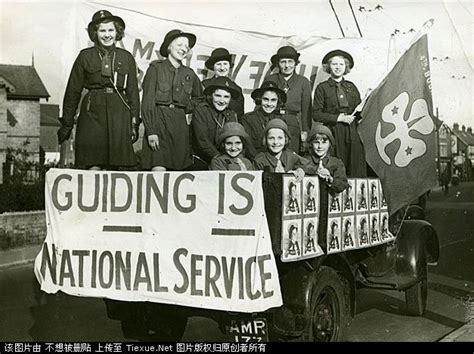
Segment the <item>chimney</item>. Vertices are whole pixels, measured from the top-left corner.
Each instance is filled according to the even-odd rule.
[[[459,132],[459,124],[458,123],[454,123],[453,126],[453,130],[457,132],[458,130]]]
[[[465,133],[465,129],[466,129],[465,125],[462,125],[462,132]]]
[[[472,127],[468,127],[467,130],[467,132],[470,133],[468,134],[472,136],[473,135],[472,132]]]

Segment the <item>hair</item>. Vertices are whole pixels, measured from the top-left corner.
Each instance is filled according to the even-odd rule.
[[[366,218],[362,218],[360,222],[360,226],[362,227],[362,226],[367,224],[367,222]]]
[[[374,223],[378,221],[376,217],[374,216],[372,219],[372,225],[374,225]]]
[[[382,223],[386,223],[384,222],[388,221],[388,218],[385,214],[382,219]]]
[[[289,228],[289,235],[290,239],[293,234],[293,231],[296,230],[298,230],[298,227],[296,225],[292,224],[291,224]]]
[[[335,227],[339,227],[338,223],[335,221],[333,221],[331,225],[331,231],[333,235],[334,233],[334,229]]]
[[[112,22],[114,24],[116,31],[116,41],[119,41],[123,39],[125,35],[124,31],[125,29],[121,25],[119,22],[108,19],[109,20],[105,20],[98,23],[93,26],[93,30],[91,32],[91,36],[93,40],[94,43],[97,43],[97,32],[100,25],[100,24],[104,23],[108,23]]]
[[[254,99],[254,103],[258,106],[261,106],[262,104],[262,98],[265,93],[271,91],[269,92],[274,92],[277,96],[278,97],[278,101],[274,111],[280,110],[281,106],[283,105],[283,101],[280,93],[270,88],[268,88],[263,91],[261,96]]]
[[[345,223],[345,228],[348,229],[348,225],[353,223],[351,221],[350,219],[347,219]]]
[[[330,58],[329,59],[327,63],[322,65],[323,69],[323,71],[329,74],[331,74],[330,67],[330,65],[332,58],[336,57],[340,57],[344,60],[345,64],[345,70],[343,75],[345,75],[351,72],[350,63],[350,61],[346,58],[339,55],[336,55]]]
[[[311,186],[312,187],[314,188],[315,186],[310,180],[306,186],[308,195],[310,191]]]
[[[291,193],[292,188],[297,186],[296,185],[294,182],[290,182],[288,185],[289,193]]]
[[[222,141],[217,147],[217,149],[220,153],[225,154],[225,141],[230,137],[235,136],[239,136],[242,142],[242,149],[241,154],[245,154],[245,148],[247,144],[247,142],[245,138],[239,135],[231,135],[233,136],[229,136],[222,140]]]
[[[313,222],[309,222],[306,229],[307,233],[308,236],[309,234],[310,228],[313,228],[314,230],[314,224]]]
[[[376,189],[376,184],[374,183],[371,184],[371,189]]]

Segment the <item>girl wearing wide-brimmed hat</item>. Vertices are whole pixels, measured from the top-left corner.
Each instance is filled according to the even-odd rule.
[[[194,34],[175,29],[167,33],[160,47],[160,55],[166,59],[151,62],[143,81],[142,115],[145,127],[145,135],[143,140],[142,159],[142,165],[143,169],[162,170],[182,170],[190,166],[192,162],[190,130],[191,116],[197,104],[196,100],[202,96],[202,87],[199,79],[193,70],[181,64],[197,41]]]
[[[215,48],[212,52],[210,57],[206,60],[205,65],[206,68],[211,71],[214,72],[214,76],[208,79],[203,80],[202,84],[205,90],[213,81],[215,79],[219,77],[227,77],[230,79],[230,71],[234,63],[233,59],[233,55],[225,48]],[[232,79],[231,81],[234,86],[234,88],[238,93],[235,98],[230,101],[229,108],[233,110],[237,114],[239,121],[244,114],[244,99],[243,92],[241,87],[235,83]]]
[[[321,122],[330,127],[334,135],[335,141],[334,147],[336,156],[342,160],[346,168],[348,177],[367,177],[367,171],[364,150],[356,128],[357,120],[353,114],[354,110],[361,101],[360,94],[354,83],[347,81],[344,77],[354,67],[354,60],[350,54],[340,49],[331,51],[325,55],[322,61],[324,70],[330,74],[330,78],[318,85],[315,91],[313,102],[313,119],[317,122]]]
[[[140,113],[136,63],[131,53],[123,49],[116,47],[115,43],[124,37],[125,23],[122,18],[112,15],[108,10],[100,10],[94,14],[88,26],[88,34],[94,46],[82,50],[74,62],[65,93],[63,104],[63,116],[58,134],[58,140],[60,144],[70,137],[74,123],[76,113],[83,89],[89,90],[82,101],[75,137],[75,165],[80,168],[95,169],[112,169],[120,167],[134,167],[137,163],[132,144],[138,139],[138,132]]]
[[[193,145],[194,154],[207,164],[211,162],[212,158],[219,155],[217,140],[224,127],[225,123],[238,121],[236,113],[228,107],[232,98],[237,96],[238,92],[232,84],[231,80],[226,77],[218,77],[203,91],[206,98],[205,102],[200,104],[196,109],[192,124],[194,136]],[[199,169],[198,164],[195,169]]]
[[[300,152],[300,137],[301,131],[298,119],[295,115],[285,114],[280,113],[280,108],[285,104],[287,97],[284,91],[278,87],[276,83],[272,81],[266,81],[262,83],[261,87],[254,90],[251,95],[257,107],[254,111],[245,114],[242,120],[242,124],[250,135],[250,144],[248,150],[248,156],[252,158],[258,153],[267,150],[263,140],[263,134],[266,124],[271,120],[277,118],[283,120],[288,127],[289,133],[288,149],[298,153]]]
[[[245,148],[249,137],[244,128],[239,122],[228,122],[224,124],[223,129],[217,139],[216,144],[218,149],[221,153],[212,159],[210,165],[210,170],[253,170],[255,169],[251,161],[244,157]]]

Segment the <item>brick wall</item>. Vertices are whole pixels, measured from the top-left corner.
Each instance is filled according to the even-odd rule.
[[[0,250],[21,247],[23,246],[42,243],[46,235],[46,230],[45,211],[34,211],[30,212],[20,212],[0,214]]]

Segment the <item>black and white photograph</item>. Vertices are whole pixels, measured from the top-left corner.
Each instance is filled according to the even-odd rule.
[[[0,352],[64,352],[213,351],[272,352],[282,342],[293,352],[297,342],[305,342],[309,352],[320,350],[314,342],[334,342],[391,343],[474,343],[474,231],[473,2],[469,0],[334,0],[280,1],[186,0],[180,1],[0,0]],[[447,345],[442,349],[460,353],[459,347]]]

